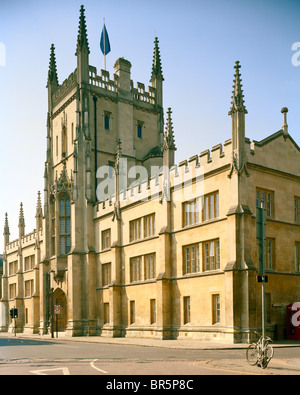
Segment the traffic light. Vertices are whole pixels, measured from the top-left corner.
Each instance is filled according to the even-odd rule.
[[[10,309],[10,317],[13,319],[17,319],[18,317],[18,310],[17,308],[14,308]]]
[[[16,319],[18,318],[18,309],[16,308],[12,309],[14,310],[13,313],[13,318]]]

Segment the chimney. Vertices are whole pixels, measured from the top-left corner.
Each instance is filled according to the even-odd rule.
[[[124,91],[128,92],[130,91],[131,79],[131,63],[123,58],[119,58],[115,63],[114,65],[115,73],[119,78],[118,79],[118,84],[120,91]]]

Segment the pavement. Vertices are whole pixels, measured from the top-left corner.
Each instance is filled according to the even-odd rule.
[[[71,337],[59,332],[57,338],[55,332],[53,340],[61,340],[77,342],[99,343],[108,344],[131,345],[165,348],[211,350],[220,350],[245,349],[250,345],[245,343],[235,343],[237,344],[221,341],[211,341],[188,339],[165,340],[149,338],[134,338],[126,337],[122,338],[118,337],[114,338],[108,337],[93,336],[81,337]],[[272,342],[272,347],[277,348],[300,347],[300,341],[286,340]],[[51,335],[41,335],[35,334],[17,333],[17,338],[23,338],[39,340],[51,340]],[[0,337],[14,337],[14,333],[0,332]]]

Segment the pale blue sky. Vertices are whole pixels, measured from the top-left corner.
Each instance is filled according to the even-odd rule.
[[[50,1],[32,0],[0,0],[0,99],[0,180],[1,184],[0,203],[0,230],[2,235],[5,211],[8,212],[12,240],[18,237],[18,218],[20,202],[24,204],[26,232],[31,232],[35,227],[35,210],[38,190],[43,191],[43,176],[46,146],[47,76],[51,43],[55,44],[59,83],[63,82],[76,67],[75,55],[80,5],[84,3],[90,49],[90,65],[103,68],[103,57],[99,47],[102,22],[105,16],[112,51],[107,57],[107,68],[112,76],[114,62],[120,57],[124,57],[132,63],[132,79],[148,85],[151,72],[154,37],[159,37],[164,78],[164,108],[172,107],[174,128],[177,148],[176,162],[186,159],[231,137],[231,126],[229,114],[235,61],[240,60],[246,107],[249,113],[246,117],[246,134],[250,139],[260,140],[280,129],[282,125],[281,107],[289,107],[288,120],[289,132],[300,146],[300,121],[299,110],[300,86],[300,68],[291,64],[293,42],[300,42],[300,0],[210,0],[108,0],[59,0]],[[0,237],[0,251],[4,250],[3,243]]]

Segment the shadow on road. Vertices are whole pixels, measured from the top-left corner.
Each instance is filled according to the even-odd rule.
[[[22,346],[33,346],[46,345],[61,344],[61,342],[57,342],[41,340],[24,339],[12,338],[0,338],[0,347],[6,347],[13,346],[17,347]]]

